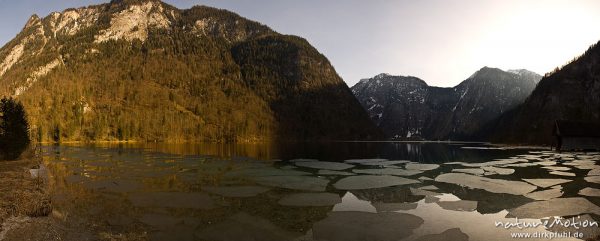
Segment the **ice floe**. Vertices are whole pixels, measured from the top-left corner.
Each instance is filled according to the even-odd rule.
[[[395,160],[391,161],[387,161],[371,162],[367,162],[359,163],[362,165],[379,166],[391,166],[401,164],[409,163],[411,161],[403,160]]]
[[[540,168],[551,170],[554,171],[567,171],[571,170],[571,168],[562,166],[544,166]]]
[[[452,172],[457,172],[470,174],[477,175],[483,175],[485,171],[483,169],[477,168],[466,168],[462,169],[452,169]]]
[[[435,181],[440,182],[455,184],[465,186],[472,188],[481,189],[485,190],[489,192],[498,193],[504,193],[518,195],[522,195],[529,192],[533,191],[538,188],[525,182],[504,180],[498,179],[494,179],[466,174],[460,173],[445,173],[447,174],[442,174],[436,177]]]
[[[525,204],[509,211],[509,215],[512,217],[525,218],[540,218],[556,216],[567,216],[583,214],[593,214],[600,215],[600,208],[586,199],[581,197],[573,197],[569,198],[558,198],[545,201],[537,201]]]
[[[432,191],[434,190],[438,190],[439,188],[433,185],[428,185],[430,186],[424,186],[419,188],[419,189]]]
[[[569,172],[557,171],[553,171],[549,173],[553,175],[566,176],[572,176],[570,177],[576,176],[576,174]]]
[[[380,176],[372,175],[363,175],[359,176],[354,176],[346,177],[340,180],[333,185],[336,188],[340,190],[354,190],[365,189],[378,188],[392,186],[411,184],[415,183],[419,183],[419,181],[409,179],[401,177],[385,175]]]
[[[346,172],[342,171],[326,170],[320,170],[316,173],[319,175],[326,176],[346,176],[357,175],[354,173]]]
[[[540,191],[525,194],[525,198],[526,197],[536,200],[549,200],[555,198],[561,197],[563,194],[561,188],[551,188],[551,189]]]
[[[422,176],[418,178],[418,180],[425,181],[433,181],[433,179],[428,177]]]
[[[330,193],[295,193],[297,194],[292,194],[285,196],[281,199],[280,199],[278,203],[283,206],[302,206],[306,207],[311,206],[331,206],[343,202],[338,194]]]
[[[385,175],[404,176],[411,176],[423,173],[423,171],[415,170],[408,170],[396,168],[384,168],[380,169],[354,169],[353,172],[356,173],[364,174],[381,175]]]
[[[461,211],[475,211],[477,208],[477,201],[463,200],[460,200],[456,201],[438,201],[437,204],[444,209],[448,210]]]
[[[407,163],[405,167],[408,170],[414,170],[427,171],[436,169],[440,167],[440,165],[436,164],[430,164],[412,163]]]
[[[514,164],[500,165],[500,167],[525,167],[538,166],[538,164],[534,163],[516,163]]]
[[[590,176],[600,176],[600,168],[596,169],[593,169],[589,171],[587,175]]]
[[[367,165],[375,163],[380,163],[386,161],[388,161],[388,159],[349,159],[351,160],[346,160],[343,162],[349,163],[365,165]]]
[[[292,159],[288,161],[290,162],[317,162],[320,160],[314,159],[307,159],[300,158],[296,159]]]
[[[580,190],[578,194],[580,195],[587,196],[600,197],[600,189],[585,187],[587,188],[583,188],[585,189]]]
[[[483,170],[492,174],[505,175],[509,175],[514,173],[515,171],[514,169],[504,168],[495,167],[491,166],[486,166],[482,167]]]
[[[297,162],[295,163],[297,166],[310,168],[317,169],[335,170],[337,171],[349,169],[354,167],[354,165],[346,164],[347,163],[329,162],[323,162],[319,161],[315,162],[309,161],[305,161],[301,162]]]
[[[455,162],[445,163],[448,164],[455,164],[461,165],[467,167],[479,167],[494,166],[507,165],[522,162],[527,162],[527,160],[523,159],[497,159],[493,161],[484,162],[480,163],[473,163],[459,162]]]
[[[573,180],[563,179],[521,179],[527,182],[540,187],[545,188],[556,185],[570,182]]]
[[[317,177],[303,176],[267,176],[265,177],[256,177],[252,179],[260,185],[290,189],[296,190],[313,191],[321,192],[325,190],[329,182],[327,179]]]

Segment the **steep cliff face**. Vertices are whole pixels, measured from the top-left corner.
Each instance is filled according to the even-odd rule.
[[[528,99],[514,110],[500,117],[493,127],[494,131],[491,139],[496,142],[530,144],[544,144],[549,145],[553,143],[552,131],[555,120],[564,120],[600,123],[600,48],[597,43],[587,50],[582,56],[558,70],[546,75],[539,83]]]
[[[431,89],[424,81],[415,77],[393,76],[386,74],[381,74],[369,79],[364,79],[351,88],[353,93],[368,113],[375,124],[383,130],[387,137],[398,139],[409,138],[419,138],[423,136],[424,127],[427,125],[434,111],[428,103]]]
[[[20,33],[0,50],[0,95],[16,97],[23,102],[28,113],[34,138],[40,141],[89,140],[202,140],[221,141],[347,139],[364,139],[378,137],[378,131],[327,59],[302,38],[282,35],[259,23],[246,19],[227,11],[201,6],[181,10],[156,0],[120,0],[106,4],[56,12],[43,18],[33,15]]]
[[[497,69],[484,67],[457,86],[452,88],[429,87],[424,81],[414,77],[391,76],[383,74],[370,79],[362,80],[351,88],[353,92],[378,126],[386,133],[387,137],[397,139],[458,140],[468,140],[478,137],[485,124],[519,104],[529,95],[541,77],[533,72],[522,70],[504,71]]]

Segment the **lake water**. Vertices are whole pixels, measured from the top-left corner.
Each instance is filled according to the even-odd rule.
[[[571,235],[571,237],[552,240],[580,240],[572,237],[580,233],[586,238],[600,234],[595,220],[600,220],[600,176],[600,153],[557,153],[546,150],[489,148],[481,144],[458,143],[355,143],[213,144],[162,144],[87,146],[42,146],[45,164],[51,172],[49,177],[55,209],[62,218],[85,225],[98,234],[98,238],[125,237],[145,237],[150,240],[326,240],[338,241],[367,240],[512,240],[511,235],[530,235],[538,237],[526,240],[548,240],[549,235]],[[534,225],[523,228],[518,225]]]

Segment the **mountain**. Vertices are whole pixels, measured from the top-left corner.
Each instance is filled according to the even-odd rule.
[[[495,129],[491,139],[497,142],[527,144],[542,144],[549,145],[553,144],[552,130],[554,126],[555,120],[562,120],[592,122],[600,123],[600,42],[593,45],[582,55],[563,67],[545,75],[541,80],[529,98],[512,111],[508,112],[500,117],[490,129]]]
[[[299,37],[279,34],[268,27],[228,11],[202,6],[181,10],[156,0],[114,0],[109,3],[51,13],[43,18],[33,15],[19,34],[0,49],[0,96],[11,96],[21,101],[28,113],[34,139],[39,141],[148,140],[159,141],[196,141],[315,140],[345,140],[374,138],[380,134],[328,60],[305,40]]]
[[[484,67],[458,85],[452,88],[431,87],[424,81],[418,78],[409,76],[393,76],[385,74],[381,74],[369,79],[364,79],[352,87],[352,91],[376,125],[380,127],[388,138],[397,139],[456,140],[468,140],[480,137],[480,132],[487,122],[493,120],[506,111],[520,104],[532,91],[541,77],[533,72],[525,70],[517,70],[503,71],[499,69]]]

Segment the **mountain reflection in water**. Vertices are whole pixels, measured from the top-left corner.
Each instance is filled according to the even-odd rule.
[[[589,221],[600,220],[600,188],[600,153],[557,153],[541,150],[491,148],[474,144],[342,142],[336,143],[222,144],[164,144],[85,146],[43,146],[45,164],[49,167],[54,208],[66,217],[88,225],[106,237],[135,234],[150,240],[436,240],[441,237],[453,240],[508,240],[513,232],[582,232],[586,238],[599,234],[597,226],[579,229],[560,227],[546,228],[542,226],[521,230],[496,227],[495,222],[514,222],[516,217],[523,222],[536,222],[551,216],[572,217]]]

